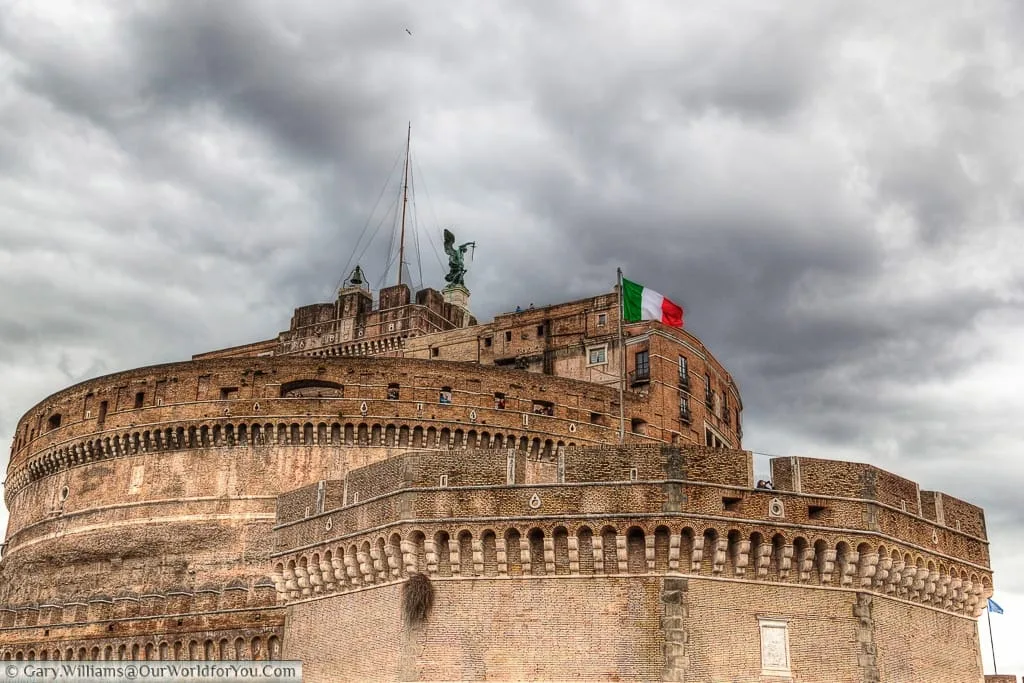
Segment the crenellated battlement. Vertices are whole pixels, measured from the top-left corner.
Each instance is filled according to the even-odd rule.
[[[873,500],[892,508],[936,522],[942,526],[956,529],[980,538],[987,538],[983,511],[978,507],[944,493],[932,491],[922,491],[919,484],[868,464],[799,457],[772,459],[771,464],[774,489],[816,495]]]

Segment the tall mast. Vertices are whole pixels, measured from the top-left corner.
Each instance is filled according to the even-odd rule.
[[[404,262],[404,250],[405,228],[406,213],[408,198],[408,183],[409,161],[411,134],[411,122],[409,122],[407,133],[407,142],[405,160],[403,175],[403,197],[401,223],[400,248],[398,270],[398,285],[402,285],[402,270]]]

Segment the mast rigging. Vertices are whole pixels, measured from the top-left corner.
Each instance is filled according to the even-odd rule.
[[[401,223],[398,270],[398,277],[397,284],[402,285],[402,271],[404,263],[404,251],[405,231],[406,215],[408,200],[409,152],[410,154],[411,130],[411,122],[409,122],[407,130],[407,137],[406,152],[403,175],[403,191]]]

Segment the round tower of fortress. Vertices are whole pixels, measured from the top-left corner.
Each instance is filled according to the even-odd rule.
[[[343,288],[335,302],[297,308],[290,329],[270,340],[83,382],[50,396],[28,411],[17,427],[5,489],[10,518],[0,576],[0,657],[48,659],[303,659],[309,680],[513,680],[553,678],[710,681],[734,674],[745,680],[979,680],[981,667],[975,619],[992,587],[984,520],[979,508],[866,465],[799,458],[772,461],[775,491],[754,489],[752,455],[741,450],[741,397],[732,377],[695,336],[654,323],[629,325],[621,347],[614,295],[498,316],[484,325],[431,289],[412,294],[403,285],[382,291],[377,309],[365,289]],[[410,625],[402,617],[402,588],[414,573],[429,576],[437,598],[425,622]]]

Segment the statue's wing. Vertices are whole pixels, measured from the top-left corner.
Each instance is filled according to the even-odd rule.
[[[453,233],[447,229],[444,229],[444,245],[446,250],[452,247],[455,241],[455,237]]]

